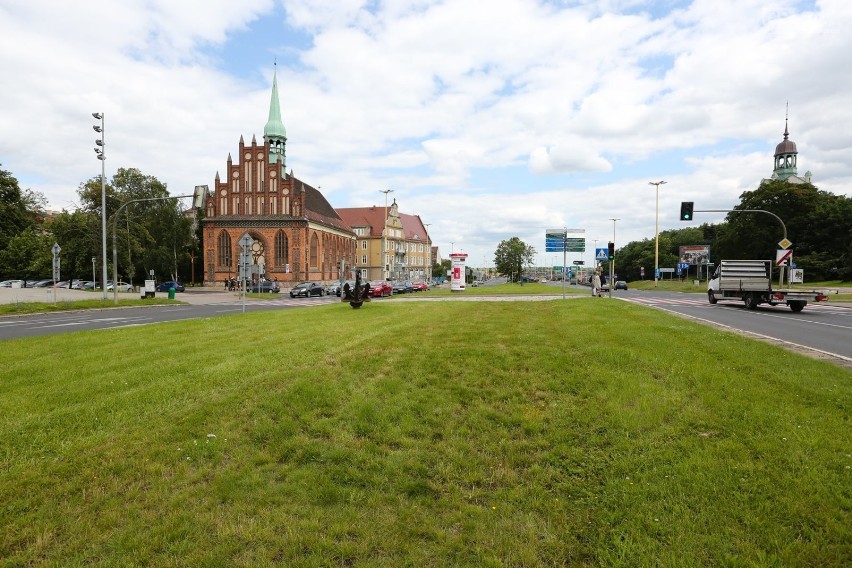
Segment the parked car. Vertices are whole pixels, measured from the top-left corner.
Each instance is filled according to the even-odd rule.
[[[325,288],[319,284],[314,282],[301,282],[291,289],[289,293],[292,298],[299,297],[319,296],[321,297],[325,295]]]
[[[428,285],[426,282],[422,281],[415,281],[417,282],[413,282],[413,288],[415,292],[418,291],[427,291],[428,289]]]
[[[51,279],[44,279],[37,281],[32,284],[32,287],[36,288],[41,287],[49,287],[53,286],[53,280]]]
[[[338,297],[342,297],[342,291],[345,286],[348,285],[350,289],[354,288],[355,284],[355,280],[346,280],[343,284],[343,285],[338,287],[335,293]]]
[[[95,281],[81,281],[77,287],[77,289],[84,290],[93,290],[98,288]]]
[[[370,287],[369,293],[371,297],[384,297],[392,295],[393,289],[389,282],[385,281],[372,281],[369,283]]]
[[[128,283],[121,281],[120,280],[116,289],[120,292],[134,292],[134,286]],[[107,287],[107,291],[113,291],[115,287],[112,282],[108,282]]]
[[[329,295],[339,295],[340,285],[340,284],[336,282],[330,284],[326,286],[326,294]]]
[[[277,293],[281,290],[278,281],[271,281],[267,280],[260,282],[256,282],[249,285],[248,291],[254,293]]]
[[[617,290],[621,289],[622,290],[628,290],[628,286],[626,281],[616,281],[614,289]]]
[[[392,284],[392,288],[393,294],[409,293],[413,292],[413,285],[411,281],[398,281]]]
[[[185,287],[182,283],[174,281],[167,281],[161,283],[156,287],[156,291],[161,292],[168,292],[170,288],[174,288],[176,292],[185,292]]]

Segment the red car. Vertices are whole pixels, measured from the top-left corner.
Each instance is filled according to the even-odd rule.
[[[389,282],[385,281],[370,281],[370,297],[384,297],[392,295],[392,286]]]
[[[413,287],[414,291],[424,291],[428,290],[428,286],[426,282],[422,281],[418,281],[413,283]]]

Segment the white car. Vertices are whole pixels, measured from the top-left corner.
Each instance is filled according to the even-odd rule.
[[[120,292],[134,292],[134,286],[125,282],[119,281],[117,290]],[[108,283],[107,287],[107,291],[113,291],[114,287],[112,283]]]

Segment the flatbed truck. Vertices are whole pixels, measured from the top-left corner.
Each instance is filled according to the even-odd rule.
[[[824,291],[812,290],[772,289],[772,262],[768,260],[722,260],[708,283],[708,299],[711,304],[715,304],[720,300],[732,300],[744,302],[746,309],[753,310],[763,303],[773,305],[785,304],[794,312],[801,312],[808,302],[819,302],[829,300]]]

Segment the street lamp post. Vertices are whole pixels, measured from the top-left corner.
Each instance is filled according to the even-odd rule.
[[[94,150],[102,165],[101,188],[101,205],[102,227],[102,291],[104,301],[108,298],[106,289],[107,269],[107,240],[106,225],[107,219],[105,189],[105,145],[104,114],[95,112],[91,115],[96,119],[101,121],[101,125],[93,125],[93,129],[97,132],[101,134],[101,138],[97,139],[95,142],[97,146]]]
[[[431,283],[432,275],[431,250],[430,239],[428,232],[432,223],[424,223],[424,228],[426,232],[425,237],[425,252],[426,256],[424,259],[424,265],[425,277],[424,279],[427,284]]]
[[[385,195],[384,217],[383,222],[381,254],[381,271],[383,280],[387,280],[387,270],[388,266],[386,262],[387,232],[387,195],[395,190],[387,189],[379,191]]]
[[[610,298],[612,295],[612,291],[614,287],[614,283],[613,281],[615,272],[614,268],[615,264],[615,256],[613,251],[613,257],[610,263],[609,293]],[[621,220],[617,218],[610,218],[611,221],[613,221],[613,249],[615,248],[616,238],[615,227],[616,221]]]
[[[649,182],[649,185],[656,185],[656,203],[655,226],[655,255],[654,278],[654,286],[657,287],[658,274],[659,270],[659,260],[658,262],[659,254],[659,186],[668,182],[662,180],[657,182]]]

